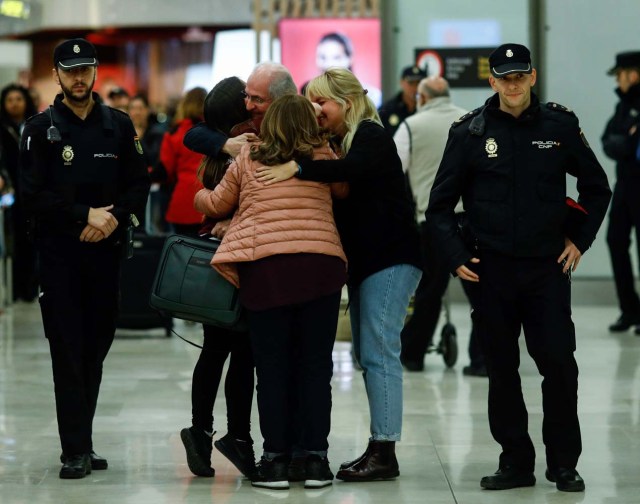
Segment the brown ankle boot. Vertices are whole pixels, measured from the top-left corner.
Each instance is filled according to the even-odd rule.
[[[369,452],[369,449],[370,443],[364,453],[357,458],[353,460],[345,462],[340,464],[340,470],[346,469],[360,462],[368,456]]]
[[[355,460],[349,466],[342,465],[340,471],[337,473],[336,478],[347,482],[370,481],[390,479],[396,478],[399,474],[399,468],[395,453],[395,441],[370,441],[366,451],[360,458]]]

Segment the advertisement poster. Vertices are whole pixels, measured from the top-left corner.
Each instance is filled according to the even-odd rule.
[[[350,69],[368,91],[368,95],[378,107],[381,102],[381,41],[380,22],[378,18],[335,19],[331,18],[309,19],[287,18],[279,21],[279,35],[281,47],[281,61],[290,71],[299,90],[311,79],[330,67],[345,67]]]

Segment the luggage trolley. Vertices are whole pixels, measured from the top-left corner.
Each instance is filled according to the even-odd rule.
[[[448,287],[442,299],[443,310],[445,317],[445,323],[442,328],[440,334],[440,342],[436,345],[432,342],[427,349],[427,353],[437,353],[442,355],[444,363],[448,368],[452,368],[456,364],[458,355],[457,331],[451,320],[451,314],[449,289]]]

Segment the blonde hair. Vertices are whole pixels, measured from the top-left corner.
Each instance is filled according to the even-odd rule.
[[[274,165],[283,163],[298,157],[313,158],[314,149],[325,144],[326,140],[320,131],[311,102],[303,96],[297,95],[286,95],[277,99],[269,106],[261,124],[260,135],[262,143],[251,148],[250,158],[266,165]]]
[[[352,72],[346,69],[336,67],[327,70],[317,77],[311,80],[306,87],[305,94],[308,98],[323,98],[332,100],[339,104],[345,113],[345,128],[346,132],[342,140],[341,148],[344,155],[348,152],[359,125],[362,121],[371,121],[383,126],[373,102],[367,95],[367,90],[363,89],[362,85]]]

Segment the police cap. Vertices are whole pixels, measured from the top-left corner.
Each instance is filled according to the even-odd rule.
[[[54,49],[53,60],[54,66],[64,69],[68,69],[81,66],[98,66],[98,62],[95,47],[88,41],[81,38],[67,40],[61,43]]]
[[[401,74],[401,79],[409,81],[419,81],[427,77],[426,71],[422,69],[417,66],[413,65],[414,66],[408,66],[404,68]]]
[[[489,57],[489,64],[491,73],[495,77],[502,77],[510,74],[517,73],[532,74],[532,69],[531,58],[529,49],[523,45],[512,43],[508,43],[500,46],[493,51]]]
[[[640,51],[629,51],[616,54],[616,61],[615,66],[610,69],[607,73],[609,75],[614,75],[618,70],[628,68],[640,68]]]
[[[116,86],[111,89],[107,95],[109,99],[113,99],[117,97],[130,97],[129,93],[123,88],[121,87]]]

